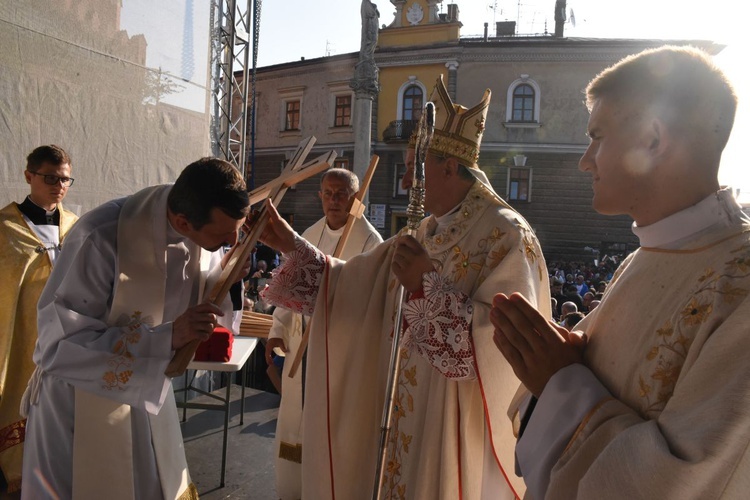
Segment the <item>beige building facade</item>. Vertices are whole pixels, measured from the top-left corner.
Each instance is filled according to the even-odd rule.
[[[408,195],[397,185],[404,169],[403,154],[417,118],[438,76],[442,75],[455,102],[473,107],[487,87],[493,91],[479,163],[497,191],[533,225],[548,260],[590,260],[603,254],[628,253],[638,242],[631,232],[629,217],[602,217],[591,208],[592,193],[589,176],[578,171],[578,161],[587,146],[586,126],[588,118],[583,91],[588,81],[600,71],[629,54],[668,43],[696,45],[716,55],[723,47],[710,41],[565,38],[553,35],[521,36],[506,22],[496,29],[509,35],[460,38],[460,14],[456,5],[447,5],[447,14],[437,14],[438,0],[392,0],[397,12],[390,25],[381,29],[375,59],[379,69],[380,91],[373,104],[371,152],[381,158],[369,191],[369,219],[387,238],[403,224]],[[359,54],[353,53],[258,68],[256,82],[256,119],[254,141],[248,136],[248,177],[256,186],[276,177],[300,140],[313,134],[318,140],[311,156],[335,149],[339,165],[352,169],[355,135],[352,128],[355,94],[349,86]],[[303,182],[285,196],[280,209],[300,232],[321,217],[317,178]]]

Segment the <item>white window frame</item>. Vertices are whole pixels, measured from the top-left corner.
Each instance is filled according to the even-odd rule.
[[[427,89],[423,83],[418,80],[416,76],[409,76],[407,81],[400,86],[397,96],[397,120],[404,121],[403,114],[403,97],[405,92],[407,88],[413,85],[417,86],[422,90],[423,96],[423,104],[426,103],[429,98],[427,91]]]
[[[525,74],[521,74],[519,78],[512,82],[507,91],[506,108],[506,118],[503,124],[506,128],[538,128],[541,126],[540,113],[541,89],[538,83]],[[518,86],[523,84],[530,85],[533,89],[535,94],[534,99],[534,111],[533,122],[516,122],[512,121],[513,113],[513,95],[515,90]]]

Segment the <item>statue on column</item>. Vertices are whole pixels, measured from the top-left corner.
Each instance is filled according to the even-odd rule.
[[[379,13],[376,5],[371,0],[362,0],[361,9],[362,28],[361,35],[361,44],[359,60],[355,67],[355,73],[354,78],[351,83],[351,87],[357,91],[361,90],[375,94],[379,91],[378,80],[378,69],[375,63],[374,54],[378,38],[378,33]]]
[[[360,60],[369,59],[374,59],[374,53],[378,37],[378,32],[379,12],[375,4],[369,0],[363,0],[361,6],[361,16],[362,20],[361,41]]]

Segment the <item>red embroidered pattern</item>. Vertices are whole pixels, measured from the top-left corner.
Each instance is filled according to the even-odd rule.
[[[317,297],[319,283],[325,269],[325,255],[304,239],[297,237],[295,243],[295,251],[289,253],[285,262],[274,271],[268,287],[259,294],[267,302],[290,310],[294,312],[310,316],[313,312],[314,305]]]
[[[24,419],[13,423],[1,429],[0,430],[0,453],[23,442],[25,439],[25,435],[26,419]]]
[[[470,338],[471,332],[471,321],[473,314],[473,304],[469,297],[455,289],[450,279],[441,276],[434,270],[423,276],[424,297],[418,294],[410,297],[404,308],[404,317],[408,326],[404,334],[404,347],[415,349],[418,353],[424,357],[441,373],[448,378],[458,380],[476,379],[476,368],[472,342]]]

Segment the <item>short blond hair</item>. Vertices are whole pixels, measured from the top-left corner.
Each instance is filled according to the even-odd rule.
[[[647,110],[653,113],[675,130],[687,136],[688,140],[697,139],[696,144],[713,147],[720,153],[726,145],[733,125],[737,106],[736,92],[724,73],[715,65],[709,54],[702,50],[688,46],[663,46],[655,49],[649,49],[627,57],[603,71],[590,82],[586,89],[586,104],[590,110],[596,101],[603,98],[614,101],[616,105],[632,107],[631,115],[636,115]]]

